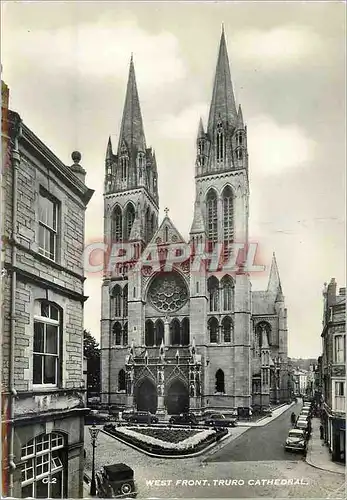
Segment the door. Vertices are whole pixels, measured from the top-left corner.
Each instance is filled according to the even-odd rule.
[[[166,405],[167,411],[169,415],[176,415],[181,413],[185,413],[189,411],[189,396],[188,389],[184,383],[180,380],[175,380],[169,387],[166,398]]]
[[[137,386],[136,395],[136,401],[137,411],[149,411],[154,414],[156,413],[157,409],[157,390],[155,385],[150,379],[146,378],[144,381]]]

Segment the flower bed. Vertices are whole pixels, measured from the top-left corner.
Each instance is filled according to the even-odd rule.
[[[146,429],[134,427],[116,427],[111,424],[107,424],[104,428],[107,432],[127,443],[142,449],[147,452],[154,454],[163,456],[182,455],[182,456],[199,452],[214,442],[218,441],[229,432],[225,429],[207,429],[199,431],[195,431],[184,429],[165,429],[165,440],[149,434],[155,434],[159,429],[147,427]],[[181,431],[181,435],[184,439],[183,432],[187,432],[185,439],[174,442],[170,435],[175,435],[176,440],[179,435],[176,431]]]
[[[178,443],[187,439],[202,432],[198,430],[193,430],[185,428],[176,429],[160,428],[154,428],[148,427],[150,428],[137,428],[136,432],[150,437],[155,438],[164,442]]]

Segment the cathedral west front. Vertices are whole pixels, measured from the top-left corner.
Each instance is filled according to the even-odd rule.
[[[104,196],[104,242],[119,249],[121,265],[106,266],[102,286],[101,343],[101,402],[108,408],[141,410],[159,414],[175,414],[185,412],[221,411],[228,414],[240,407],[248,408],[288,402],[290,398],[287,350],[287,314],[275,254],[271,265],[267,290],[252,292],[247,263],[249,208],[249,190],[247,132],[241,109],[235,102],[224,31],[222,32],[207,127],[197,118],[195,178],[195,202],[189,238],[186,242],[165,209],[165,218],[159,223],[158,169],[154,152],[146,143],[133,60],[131,59],[124,107],[117,150],[109,140],[106,153]]]

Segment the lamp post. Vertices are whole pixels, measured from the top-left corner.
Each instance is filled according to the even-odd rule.
[[[95,451],[97,438],[99,431],[94,422],[92,426],[93,427],[89,427],[89,431],[91,436],[92,450],[93,448],[92,459],[92,475],[91,482],[90,495],[92,496],[96,496],[96,489],[95,468]]]

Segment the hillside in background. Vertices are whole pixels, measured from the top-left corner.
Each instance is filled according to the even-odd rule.
[[[310,368],[310,365],[317,365],[318,361],[317,359],[313,358],[304,359],[300,358],[290,358],[290,360],[294,368],[298,368],[303,370],[307,370],[307,372]]]

